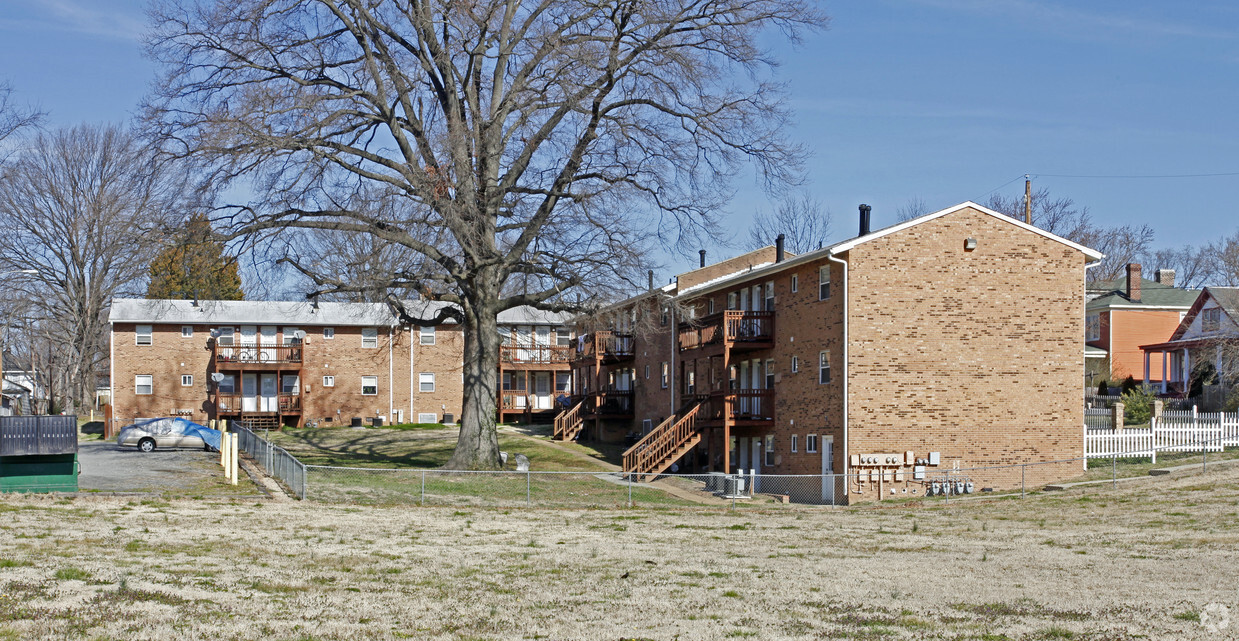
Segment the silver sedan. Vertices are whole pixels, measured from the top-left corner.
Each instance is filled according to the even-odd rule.
[[[185,429],[185,422],[171,419],[162,419],[134,424],[124,427],[117,436],[119,446],[135,447],[144,452],[150,452],[157,448],[185,448],[210,449],[201,436],[194,433],[194,429]]]

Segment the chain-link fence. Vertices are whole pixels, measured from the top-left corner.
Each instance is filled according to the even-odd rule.
[[[306,466],[282,448],[273,444],[257,435],[242,423],[233,421],[230,429],[238,435],[238,448],[251,456],[264,470],[267,474],[282,481],[293,494],[302,499],[306,498]]]

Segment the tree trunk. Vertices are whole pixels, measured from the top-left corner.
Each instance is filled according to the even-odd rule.
[[[466,312],[464,324],[463,401],[459,437],[456,448],[445,468],[455,470],[496,469],[500,466],[496,426],[499,343],[496,312],[490,303],[472,307]]]

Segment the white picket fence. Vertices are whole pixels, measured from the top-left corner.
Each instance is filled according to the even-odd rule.
[[[1148,428],[1125,428],[1120,431],[1090,428],[1086,425],[1084,432],[1086,458],[1151,458],[1155,463],[1158,452],[1220,452],[1226,447],[1239,447],[1239,414],[1211,413],[1199,413],[1194,409],[1190,411],[1167,411]]]

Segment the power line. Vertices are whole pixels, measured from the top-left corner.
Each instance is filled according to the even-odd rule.
[[[1216,177],[1239,176],[1239,172],[1223,172],[1219,173],[1183,174],[1147,175],[1077,175],[1036,173],[1031,175],[1035,178],[1044,177],[1067,178],[1098,179],[1163,179],[1186,178]]]

